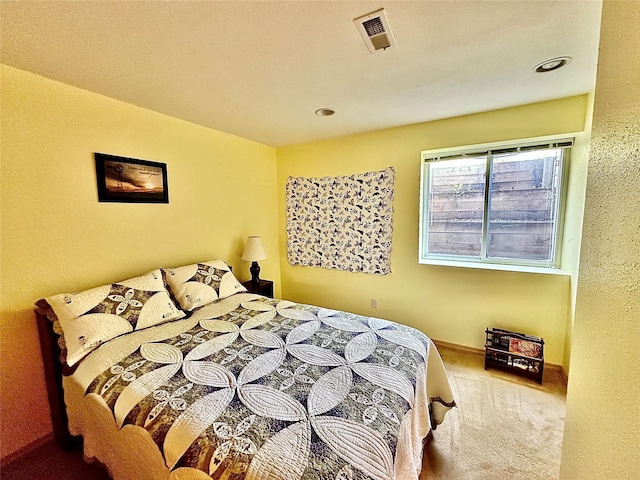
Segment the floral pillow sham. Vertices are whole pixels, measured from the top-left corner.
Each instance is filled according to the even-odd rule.
[[[228,265],[223,260],[213,260],[205,262],[164,270],[166,282],[169,288],[182,309],[189,312],[201,306],[246,290],[234,275]]]
[[[165,287],[160,269],[156,269],[144,275],[119,282],[105,285],[77,293],[66,293],[47,297],[46,300],[56,315],[64,337],[66,352],[66,364],[71,367],[96,348],[111,339],[123,334],[185,317],[185,313],[176,307]]]

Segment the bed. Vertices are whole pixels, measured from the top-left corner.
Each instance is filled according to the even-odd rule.
[[[85,459],[101,461],[115,480],[284,479],[352,480],[417,479],[421,470],[423,443],[455,404],[443,363],[432,341],[418,330],[394,322],[248,293],[223,261],[217,260],[168,269],[157,269],[142,276],[72,294],[59,294],[38,301],[36,310],[56,440],[68,450],[82,437]]]

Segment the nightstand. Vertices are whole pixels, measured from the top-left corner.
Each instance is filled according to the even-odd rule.
[[[273,281],[269,280],[260,279],[260,284],[256,286],[250,280],[241,283],[246,288],[249,293],[254,293],[263,295],[272,299],[274,295],[273,290]]]

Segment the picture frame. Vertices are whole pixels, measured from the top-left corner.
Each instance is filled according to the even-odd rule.
[[[167,165],[163,163],[156,162],[94,152],[99,202],[146,203],[169,203],[168,192]]]

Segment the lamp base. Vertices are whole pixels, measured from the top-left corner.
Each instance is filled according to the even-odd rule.
[[[258,286],[260,283],[259,275],[260,269],[260,267],[257,261],[253,261],[250,268],[251,277],[251,281],[254,286]]]

